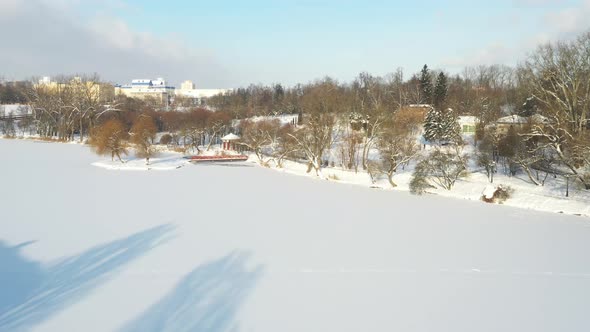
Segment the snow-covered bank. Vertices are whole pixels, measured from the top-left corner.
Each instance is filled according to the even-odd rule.
[[[566,185],[564,178],[547,178],[545,186],[535,186],[529,183],[525,175],[511,177],[501,174],[497,174],[494,181],[494,185],[508,186],[514,190],[512,196],[502,204],[515,207],[546,212],[561,213],[590,217],[590,191],[576,188],[574,181],[570,184],[569,197],[565,197]],[[408,192],[412,169],[401,170],[394,177],[397,187],[393,188],[383,176],[374,183],[368,173],[362,170],[357,171],[345,170],[338,167],[327,167],[322,170],[326,180],[342,183],[387,190]],[[451,191],[440,188],[427,190],[432,194],[459,199],[479,201],[490,183],[483,171],[476,170],[471,172],[465,177],[459,179]],[[280,172],[319,179],[314,172],[307,173],[307,165],[287,160],[283,162],[283,168],[270,167],[272,169]],[[256,163],[258,159],[252,154],[250,161]]]
[[[146,160],[142,158],[125,158],[123,163],[118,160],[104,160],[92,163],[92,165],[103,168],[114,170],[138,170],[142,171],[147,170],[173,170],[187,165],[188,161],[180,154],[176,153],[160,153],[159,157],[150,158],[150,163],[146,165]]]
[[[365,331],[588,331],[590,323],[586,310],[590,304],[590,271],[587,254],[590,250],[590,226],[585,218],[497,206],[430,195],[418,197],[404,193],[334,184],[327,181],[303,181],[301,177],[283,174],[248,163],[188,165],[173,172],[108,172],[90,165],[97,157],[85,146],[0,140],[0,145],[2,177],[0,239],[0,331]]]

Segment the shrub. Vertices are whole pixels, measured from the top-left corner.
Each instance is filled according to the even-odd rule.
[[[436,188],[434,186],[429,183],[426,177],[423,173],[419,172],[417,173],[415,172],[412,177],[411,182],[410,180],[409,187],[410,191],[412,194],[421,195],[426,191],[426,189],[432,188]]]
[[[123,163],[122,155],[128,155],[127,146],[125,140],[127,138],[128,134],[123,123],[116,119],[112,119],[94,128],[91,133],[89,142],[95,152],[100,155],[110,155],[113,161],[115,156]]]
[[[514,191],[510,186],[499,185],[493,189],[493,193],[485,192],[489,190],[485,189],[482,195],[481,200],[488,203],[497,203],[502,204],[511,197]]]
[[[160,139],[159,144],[166,145],[170,144],[172,141],[172,136],[169,134],[164,134]]]
[[[467,158],[465,155],[461,155],[461,150],[457,148],[454,150],[444,151],[437,149],[424,159],[417,164],[410,183],[410,192],[417,194],[423,193],[425,189],[434,187],[431,182],[444,189],[451,190],[457,179],[465,173]]]

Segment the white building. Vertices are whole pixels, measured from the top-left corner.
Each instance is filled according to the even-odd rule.
[[[458,118],[458,122],[461,128],[462,133],[465,134],[475,134],[476,130],[476,127],[479,122],[478,118],[474,116],[459,116]]]
[[[172,97],[174,96],[175,88],[166,84],[166,81],[162,78],[158,78],[156,79],[136,79],[132,80],[131,84],[115,86],[115,94],[119,95],[120,94],[133,98],[144,99],[149,97],[154,98],[161,103],[166,105],[170,104]]]
[[[174,91],[176,95],[195,99],[199,100],[217,95],[226,93],[232,91],[232,89],[196,89],[192,81],[188,80],[181,83],[181,88]]]
[[[299,122],[299,114],[279,114],[281,115],[259,116],[252,117],[245,119],[237,119],[232,121],[232,128],[238,128],[242,121],[246,120],[250,122],[271,121],[278,121],[281,126],[288,125],[292,125],[296,126]]]

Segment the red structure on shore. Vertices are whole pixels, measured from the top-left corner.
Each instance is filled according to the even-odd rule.
[[[240,139],[240,137],[232,133],[230,133],[222,138],[222,149],[225,151],[236,151],[236,141]]]

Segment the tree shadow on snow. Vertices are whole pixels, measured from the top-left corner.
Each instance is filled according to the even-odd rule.
[[[151,249],[161,244],[167,239],[166,235],[174,228],[169,225],[163,225],[137,233],[125,238],[92,248],[78,255],[64,259],[57,263],[49,266],[42,266],[21,256],[18,249],[24,245],[9,248],[0,241],[0,331],[14,331],[25,330],[46,319],[82,298],[124,266],[145,254]]]
[[[209,332],[236,331],[237,327],[235,317],[240,306],[263,273],[263,266],[258,266],[248,270],[245,265],[249,255],[241,252],[234,252],[218,260],[199,266],[182,279],[172,291],[138,317],[126,325],[120,332],[180,331]]]

